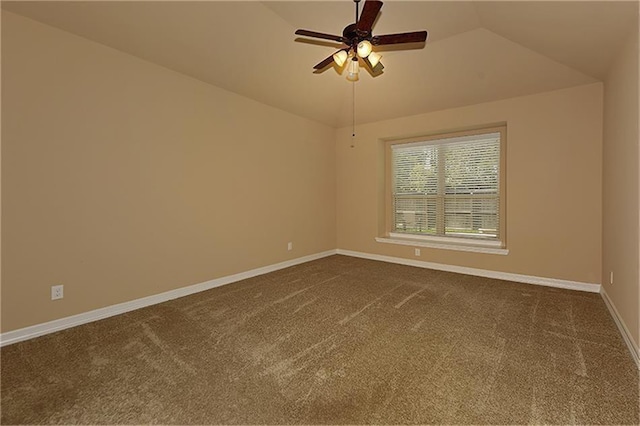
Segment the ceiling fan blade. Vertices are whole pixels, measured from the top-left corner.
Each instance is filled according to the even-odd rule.
[[[377,0],[366,0],[364,6],[363,10],[359,18],[356,26],[356,30],[360,33],[370,33],[373,25],[384,2]]]
[[[315,65],[313,68],[317,70],[320,70],[326,67],[334,61],[333,56],[334,55],[330,55],[330,56],[326,58],[322,61]]]
[[[317,38],[331,40],[339,42],[344,42],[344,38],[340,36],[322,33],[302,29],[298,29],[295,33],[296,35],[300,35],[304,36]]]
[[[391,34],[378,36],[374,36],[371,40],[372,45],[385,45],[394,44],[411,43],[422,42],[426,41],[428,35],[427,31],[416,31],[418,32],[403,33]]]

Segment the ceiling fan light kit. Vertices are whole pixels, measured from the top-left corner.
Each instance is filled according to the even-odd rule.
[[[357,52],[358,56],[362,58],[366,58],[372,51],[372,45],[368,40],[364,40],[357,44]]]
[[[379,62],[382,56],[381,55],[377,53],[372,51],[368,56],[368,60],[371,65],[372,68],[375,68]]]
[[[358,80],[359,78],[359,63],[357,57],[354,56],[350,62],[348,67],[347,80],[354,82]]]
[[[346,45],[335,53],[314,66],[315,70],[323,70],[333,62],[341,69],[350,58],[347,71],[347,79],[354,82],[358,80],[360,58],[372,73],[377,66],[380,71],[384,67],[380,61],[382,56],[373,50],[374,46],[397,44],[426,42],[427,36],[427,31],[421,31],[373,36],[372,27],[384,2],[377,0],[366,0],[361,14],[359,14],[359,0],[353,0],[355,4],[355,12],[356,22],[345,27],[341,36],[322,33],[302,29],[298,29],[294,34],[314,38],[335,41]]]
[[[345,63],[348,57],[348,53],[344,50],[340,50],[333,55],[333,59],[336,64],[340,67],[342,67]]]

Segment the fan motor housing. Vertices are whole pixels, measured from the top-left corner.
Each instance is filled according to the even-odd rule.
[[[371,31],[365,32],[358,31],[356,28],[356,23],[353,23],[344,28],[343,33],[343,37],[349,42],[345,44],[353,45],[356,44],[363,40],[367,40],[371,38]]]

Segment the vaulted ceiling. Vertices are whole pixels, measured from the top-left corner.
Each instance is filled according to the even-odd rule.
[[[377,49],[383,55],[384,73],[374,78],[364,71],[355,86],[357,105],[356,119],[359,124],[579,85],[602,80],[622,43],[631,31],[637,31],[638,2],[608,1],[543,2],[539,1],[486,2],[478,1],[404,1],[387,0],[373,29],[374,35],[427,29],[430,33],[426,44],[409,50]],[[349,0],[311,2],[307,1],[115,2],[2,2],[3,9],[29,17],[266,104],[336,127],[351,123],[353,86],[334,66],[321,73],[313,73],[312,66],[334,52],[338,45],[331,42],[310,42],[293,35],[298,27],[337,35],[354,20],[354,3]]]

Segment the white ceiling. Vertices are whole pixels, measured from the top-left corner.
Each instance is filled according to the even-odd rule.
[[[424,47],[407,50],[381,49],[385,72],[375,78],[363,71],[356,85],[357,123],[376,121],[579,85],[602,80],[613,58],[630,31],[637,31],[638,1],[568,2],[395,1],[387,0],[374,27],[374,35],[427,29],[430,35]],[[314,2],[305,1],[115,2],[2,2],[3,9],[32,18],[275,107],[336,127],[350,124],[352,119],[352,85],[332,67],[319,74],[313,73],[312,66],[334,52],[338,46],[330,42],[311,44],[296,37],[293,32],[299,28],[340,35],[343,28],[354,20],[354,6],[351,0]]]

